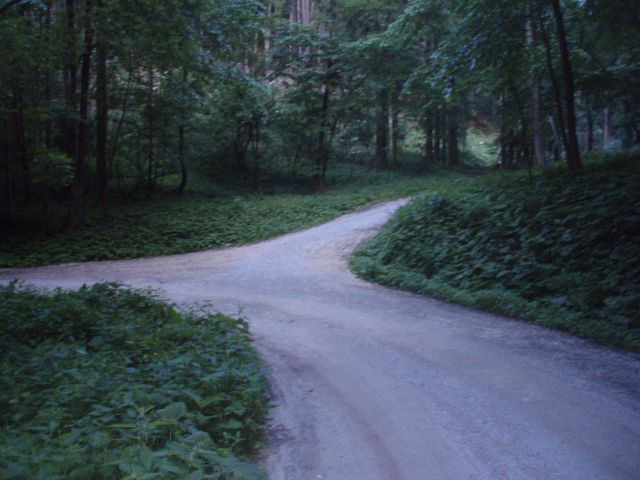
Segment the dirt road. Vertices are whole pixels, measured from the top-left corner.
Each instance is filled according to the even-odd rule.
[[[401,200],[346,216],[322,226],[251,246],[167,257],[0,271],[0,282],[18,277],[42,287],[71,287],[102,280],[119,280],[135,286],[159,288],[170,299],[179,303],[210,301],[222,312],[247,316],[258,347],[269,366],[275,403],[265,464],[271,479],[385,480],[518,479],[640,479],[640,357],[591,345],[566,335],[519,322],[372,285],[353,277],[344,259],[357,243],[383,224]]]

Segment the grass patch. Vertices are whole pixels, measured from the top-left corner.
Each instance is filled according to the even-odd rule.
[[[450,301],[532,321],[604,343],[640,352],[640,155],[618,155],[605,161],[591,161],[579,177],[571,177],[562,166],[535,173],[497,173],[471,181],[459,181],[444,192],[424,194],[402,209],[380,233],[357,251],[352,260],[353,269],[362,277],[388,285],[438,297]]]
[[[392,173],[364,173],[362,168],[336,166],[329,178],[331,190],[323,195],[282,194],[276,195],[238,195],[227,197],[209,197],[203,194],[167,197],[158,200],[121,205],[113,208],[106,219],[97,209],[89,213],[85,227],[75,231],[35,230],[27,228],[5,231],[0,238],[0,267],[26,267],[61,263],[132,258],[183,253],[255,242],[323,223],[367,204],[412,195],[455,178],[460,175],[443,172],[424,177],[409,176]]]
[[[218,315],[179,312],[148,292],[127,289],[113,284],[100,284],[73,292],[58,291],[47,296],[29,288],[12,285],[0,287],[0,419],[0,478],[86,479],[137,478],[215,479],[262,478],[260,471],[247,460],[261,444],[267,406],[266,383],[257,354],[251,346],[245,323]]]

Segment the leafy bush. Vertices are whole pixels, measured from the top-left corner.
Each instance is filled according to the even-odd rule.
[[[356,271],[364,277],[397,287],[410,289],[461,303],[531,320],[604,342],[640,351],[640,155],[621,155],[603,162],[592,162],[581,176],[573,178],[561,168],[554,168],[530,177],[525,173],[491,175],[446,193],[423,195],[401,210],[382,232],[356,253],[352,263]]]
[[[148,292],[129,290],[114,284],[100,284],[73,292],[56,291],[53,295],[43,295],[31,289],[13,284],[0,287],[0,419],[0,478],[94,478],[172,478],[205,479],[262,478],[258,469],[243,459],[254,452],[261,442],[267,403],[265,381],[257,355],[251,346],[245,323],[219,315],[180,313]]]

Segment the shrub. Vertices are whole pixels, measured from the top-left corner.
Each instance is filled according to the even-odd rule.
[[[267,404],[265,381],[257,355],[250,344],[246,323],[220,315],[180,313],[149,292],[126,289],[116,284],[100,284],[73,292],[56,291],[51,296],[14,284],[0,288],[0,401],[2,426],[0,430],[0,478],[177,478],[202,479],[261,478],[260,471],[246,460],[261,443]]]
[[[364,277],[397,287],[408,288],[474,306],[551,325],[586,337],[636,350],[640,349],[640,155],[621,155],[590,163],[582,174],[574,178],[558,167],[530,176],[524,173],[490,175],[475,182],[467,182],[448,192],[424,194],[400,211],[381,233],[358,251],[352,261],[355,270]]]

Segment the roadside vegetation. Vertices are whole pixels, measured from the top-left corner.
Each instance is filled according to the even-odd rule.
[[[575,178],[559,167],[533,172],[495,173],[472,181],[462,180],[452,183],[446,191],[424,193],[400,211],[379,234],[358,250],[352,260],[353,269],[364,278],[392,286],[417,292],[461,304],[532,321],[541,325],[561,329],[586,338],[640,352],[640,155],[636,153],[588,162],[584,172]]]
[[[99,207],[91,211],[83,228],[78,230],[60,229],[60,222],[52,211],[48,220],[35,227],[29,223],[6,230],[0,238],[0,267],[25,267],[70,262],[132,258],[182,253],[254,242],[322,223],[367,204],[413,195],[425,190],[437,189],[441,183],[460,175],[445,170],[421,177],[407,173],[375,173],[357,165],[337,170],[330,178],[333,189],[321,196],[297,193],[294,186],[288,185],[278,194],[245,194],[204,185],[189,194],[178,196],[166,194],[155,200],[143,199],[133,203],[123,203],[121,208],[114,208],[105,215]]]
[[[216,314],[193,312],[181,313],[149,292],[129,289],[113,284],[99,284],[72,292],[56,291],[48,296],[16,283],[0,288],[0,478],[93,479],[136,478],[191,479],[262,479],[260,471],[248,461],[262,443],[267,407],[266,383],[260,360],[250,343],[246,323]]]

